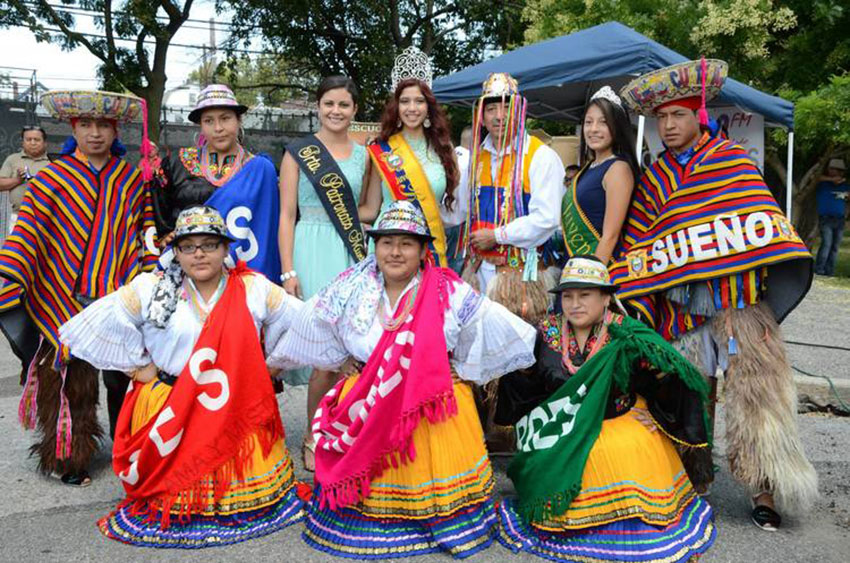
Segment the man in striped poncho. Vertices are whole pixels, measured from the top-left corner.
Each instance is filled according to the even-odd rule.
[[[153,214],[149,191],[138,170],[120,157],[126,151],[117,140],[118,121],[130,121],[144,113],[142,100],[131,96],[102,92],[56,91],[44,94],[41,102],[53,116],[70,121],[74,134],[64,145],[61,156],[39,172],[30,182],[14,228],[0,251],[0,313],[22,307],[38,329],[41,343],[29,366],[19,414],[24,427],[40,429],[41,441],[31,449],[39,456],[39,469],[61,477],[64,483],[83,487],[91,482],[86,470],[102,433],[97,420],[98,385],[97,370],[85,362],[72,358],[58,337],[58,327],[91,302],[130,282],[138,273],[155,267]],[[113,428],[129,379],[121,372],[104,372],[111,423]],[[11,340],[14,333],[4,326],[4,330]]]
[[[804,297],[812,282],[812,256],[782,213],[746,151],[718,135],[705,110],[705,101],[719,94],[727,74],[726,62],[702,59],[661,69],[631,81],[620,94],[636,113],[655,117],[666,150],[647,168],[636,189],[624,231],[620,259],[610,267],[613,282],[622,285],[618,296],[708,376],[714,377],[718,368],[724,372],[727,454],[733,475],[750,488],[753,503],[752,520],[762,529],[775,530],[782,522],[778,510],[806,510],[817,497],[817,475],[803,452],[796,425],[796,391],[778,325]],[[707,490],[713,476],[711,456],[683,450],[685,466],[698,489]]]

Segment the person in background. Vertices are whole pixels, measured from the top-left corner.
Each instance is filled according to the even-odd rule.
[[[578,164],[570,164],[565,169],[565,187],[569,188],[571,185],[573,180],[581,168]]]
[[[463,267],[463,258],[458,252],[458,241],[461,233],[464,227],[464,223],[446,228],[447,250],[447,260],[451,269],[460,274]],[[470,155],[470,148],[472,140],[472,126],[466,126],[462,131],[460,138],[460,144],[455,147],[455,153],[459,169],[462,179],[468,174]],[[456,199],[460,197],[464,197],[468,199],[468,194],[457,193]],[[466,181],[462,180],[459,187],[466,188]],[[462,202],[458,205],[466,205],[466,202]]]
[[[844,230],[847,211],[847,200],[850,187],[847,183],[845,174],[846,168],[844,161],[838,158],[832,158],[827,165],[827,174],[822,177],[816,189],[816,197],[821,244],[817,253],[815,268],[815,273],[819,275],[833,276],[835,271],[835,265]]]
[[[12,215],[9,224],[10,232],[13,226],[25,192],[27,182],[50,162],[46,152],[46,132],[42,127],[34,125],[27,125],[21,129],[22,150],[7,157],[0,168],[0,191],[9,191],[9,197]]]

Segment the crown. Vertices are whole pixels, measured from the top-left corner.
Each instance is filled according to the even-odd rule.
[[[393,91],[397,88],[398,84],[407,79],[417,79],[427,84],[430,88],[432,83],[433,75],[433,69],[429,56],[415,46],[409,46],[395,59],[395,63],[391,74]]]
[[[595,93],[591,97],[590,101],[601,98],[607,100],[616,106],[623,108],[621,99],[614,91],[611,87],[606,85],[601,88]]]

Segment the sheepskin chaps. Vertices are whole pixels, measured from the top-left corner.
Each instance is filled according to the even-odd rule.
[[[727,454],[732,474],[749,488],[753,494],[763,491],[771,491],[781,512],[800,514],[810,509],[818,496],[816,471],[806,458],[797,427],[797,394],[780,329],[772,313],[765,303],[741,309],[723,309],[712,321],[711,328],[718,342],[727,342],[731,332],[737,342],[737,354],[730,356],[728,369],[725,375],[725,397]]]

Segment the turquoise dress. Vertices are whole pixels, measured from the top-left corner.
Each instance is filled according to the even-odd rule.
[[[304,301],[308,300],[343,271],[355,263],[338,234],[316,193],[315,189],[303,173],[299,172],[298,191],[298,205],[300,216],[295,228],[293,258],[294,268],[297,273]],[[366,166],[367,152],[364,146],[354,143],[350,157],[343,160],[337,160],[337,164],[350,185],[353,193],[355,204],[359,203]],[[286,373],[283,380],[292,385],[305,384],[309,378],[310,369],[298,369]]]

